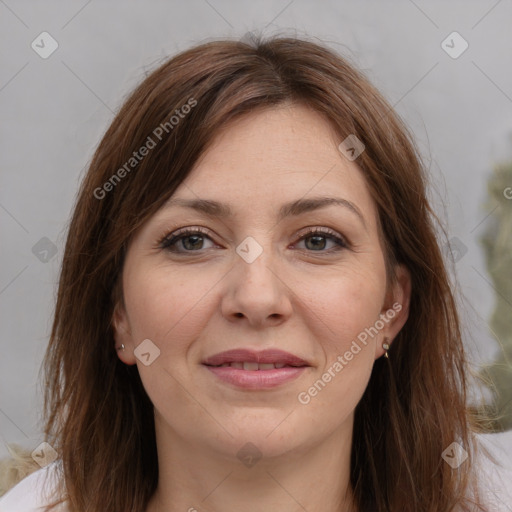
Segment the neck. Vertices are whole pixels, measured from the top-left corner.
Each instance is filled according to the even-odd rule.
[[[191,444],[169,431],[167,425],[155,418],[159,464],[159,480],[157,488],[148,505],[146,512],[200,512],[207,509],[212,512],[231,510],[243,510],[247,512],[259,512],[263,510],[278,510],[282,512],[306,511],[311,512],[356,512],[350,482],[350,461],[352,421],[341,430],[335,432],[319,445],[298,448],[272,457],[265,457],[263,446],[260,460],[247,459],[247,465],[237,458],[216,451],[210,446]]]

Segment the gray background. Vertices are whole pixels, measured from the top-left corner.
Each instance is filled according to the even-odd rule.
[[[0,346],[0,456],[6,453],[4,442],[18,442],[31,449],[42,441],[39,414],[41,406],[38,372],[47,342],[66,227],[80,179],[101,136],[129,91],[165,57],[199,42],[222,37],[237,38],[253,30],[266,34],[309,35],[319,38],[355,62],[390,101],[412,129],[432,175],[432,194],[439,214],[446,223],[450,237],[456,236],[467,248],[467,253],[450,269],[462,295],[466,342],[475,366],[494,358],[499,347],[489,332],[488,321],[494,306],[494,292],[478,240],[492,216],[486,208],[486,181],[495,162],[512,158],[512,4],[511,0],[453,1],[328,1],[294,0],[266,1],[192,0],[188,2],[166,1],[26,1],[0,0],[0,83],[1,132],[0,164],[1,174],[0,217],[1,241],[0,294],[1,321]],[[453,31],[458,31],[470,46],[455,60],[442,49],[441,42]],[[41,58],[30,45],[46,30],[60,45],[48,59]]]

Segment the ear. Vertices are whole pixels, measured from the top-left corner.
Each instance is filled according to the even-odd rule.
[[[115,345],[114,349],[121,361],[128,365],[132,365],[136,364],[134,353],[135,347],[134,345],[127,313],[124,306],[119,301],[115,306],[112,318],[112,322],[114,334]],[[120,347],[124,344],[124,350]]]
[[[392,341],[398,334],[404,325],[409,315],[409,311],[411,292],[411,279],[409,270],[403,265],[397,265],[395,268],[395,281],[390,286],[387,292],[381,314],[385,325],[381,332],[381,337],[382,341],[376,346],[376,357],[382,356],[385,352],[382,347],[383,337],[387,338],[387,343],[391,345]]]

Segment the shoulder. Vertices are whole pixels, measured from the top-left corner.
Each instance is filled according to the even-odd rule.
[[[512,430],[507,432],[488,434],[481,434],[477,436],[477,441],[480,449],[479,454],[475,463],[475,468],[480,492],[485,504],[494,512],[510,512],[512,508]]]
[[[54,494],[59,480],[60,470],[59,462],[55,462],[47,466],[32,473],[22,480],[16,485],[0,498],[0,512],[43,512],[45,506],[50,504],[54,499]],[[62,505],[52,509],[56,512],[67,512],[67,508]]]

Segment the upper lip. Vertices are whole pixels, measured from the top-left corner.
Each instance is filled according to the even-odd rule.
[[[226,363],[239,362],[249,362],[266,363],[283,364],[291,366],[309,366],[308,362],[293,354],[277,349],[269,349],[261,351],[255,351],[247,349],[233,349],[216,354],[204,360],[203,364],[211,366],[218,366]]]

